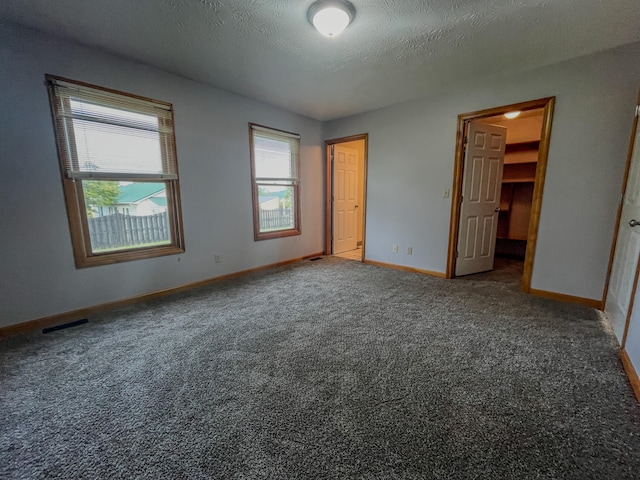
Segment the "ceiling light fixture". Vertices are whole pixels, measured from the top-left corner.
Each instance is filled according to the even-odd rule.
[[[318,0],[309,7],[308,14],[308,21],[323,35],[332,38],[340,34],[353,20],[355,16],[355,7],[347,0]]]
[[[512,111],[504,114],[504,116],[508,119],[513,119],[519,116],[521,112],[519,111]]]

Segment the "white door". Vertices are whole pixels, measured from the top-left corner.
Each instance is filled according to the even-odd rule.
[[[637,372],[640,372],[640,297],[640,289],[636,290],[634,305],[630,316],[629,325],[625,341],[624,348],[632,364]]]
[[[334,164],[333,194],[334,198],[333,205],[333,253],[336,254],[357,249],[357,219],[358,197],[358,179],[359,159],[358,150],[349,148],[336,144],[334,148]]]
[[[468,129],[463,171],[462,201],[461,203],[456,266],[455,275],[459,276],[492,270],[493,268],[501,189],[507,130],[505,127],[470,122]]]
[[[631,139],[634,143],[622,210],[608,292],[605,304],[605,311],[611,322],[618,340],[622,342],[636,271],[640,253],[640,225],[633,226],[635,221],[640,222],[640,130],[636,128]],[[640,305],[636,304],[635,309],[640,312]]]

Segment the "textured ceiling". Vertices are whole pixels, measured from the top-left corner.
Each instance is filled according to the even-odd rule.
[[[471,76],[475,78],[525,70],[629,43],[640,41],[640,5],[636,0],[351,0],[357,11],[354,23],[339,37],[329,40],[316,32],[306,20],[306,10],[313,0],[1,0],[0,19],[47,32],[158,67],[171,72],[321,120],[337,118],[424,96]]]

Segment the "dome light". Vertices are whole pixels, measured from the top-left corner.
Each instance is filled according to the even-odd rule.
[[[522,112],[518,111],[512,111],[504,114],[504,116],[508,119],[512,119],[517,118],[520,114]]]
[[[353,20],[355,16],[355,8],[348,0],[318,0],[309,7],[308,14],[308,18],[311,24],[323,35],[332,38],[340,34]]]

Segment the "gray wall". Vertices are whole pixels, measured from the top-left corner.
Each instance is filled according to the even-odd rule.
[[[451,187],[457,114],[551,95],[557,98],[537,252],[533,275],[533,288],[598,299],[602,294],[637,89],[640,83],[640,44],[516,75],[477,82],[418,101],[402,104],[325,124],[136,63],[4,24],[0,30],[0,235],[0,327],[163,289],[242,270],[323,251],[323,140],[369,132],[369,147],[366,251],[369,259],[443,272],[446,262],[451,200],[442,198],[442,190]],[[174,103],[187,253],[180,255],[84,269],[75,269],[43,74],[50,73]],[[247,125],[249,121],[302,134],[302,236],[259,242],[253,242]],[[214,264],[214,254],[222,255],[223,263]],[[399,244],[399,254],[391,253],[391,244]],[[413,246],[413,256],[406,256],[406,246]]]
[[[368,259],[442,272],[446,266],[451,200],[442,198],[442,191],[452,185],[457,121],[458,114],[555,95],[556,104],[532,283],[533,288],[593,299],[601,299],[604,285],[637,91],[640,84],[640,44],[629,46],[520,74],[474,82],[420,101],[410,102],[327,123],[324,127],[324,138],[334,138],[369,132],[366,254]],[[392,253],[391,244],[399,244],[399,254]],[[413,256],[405,255],[407,245],[413,247]]]
[[[152,292],[254,267],[323,251],[323,167],[321,126],[319,122],[135,63],[3,24],[0,29],[0,283],[0,327],[89,306]],[[44,77],[45,72],[174,103],[186,247],[186,254],[83,269],[75,269]],[[301,134],[302,196],[302,236],[254,242],[253,235],[248,129],[249,121]],[[214,264],[214,254],[222,255],[222,263]]]

